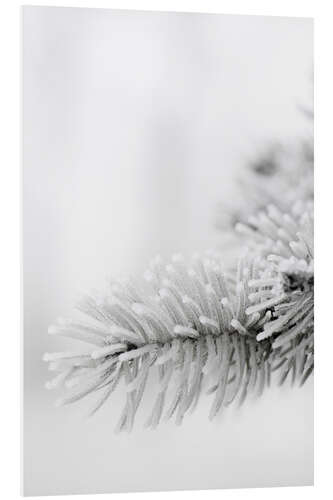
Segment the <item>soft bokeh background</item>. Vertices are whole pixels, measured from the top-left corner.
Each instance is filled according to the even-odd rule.
[[[207,421],[208,401],[204,399],[196,412],[179,428],[168,422],[155,431],[142,430],[143,418],[150,406],[149,391],[133,434],[112,434],[124,399],[120,390],[94,419],[84,419],[90,405],[86,400],[74,407],[53,409],[54,395],[43,388],[49,374],[41,360],[43,352],[64,349],[69,343],[47,336],[47,326],[59,316],[70,315],[79,291],[104,286],[106,277],[142,273],[148,261],[157,253],[167,256],[178,250],[188,255],[218,245],[222,235],[213,227],[217,203],[233,196],[234,177],[245,160],[271,139],[294,140],[305,132],[306,124],[296,105],[311,102],[312,20],[306,19],[114,11],[87,9],[24,7],[23,13],[24,117],[24,170],[23,175],[24,247],[24,494],[52,494],[263,486],[308,485],[313,481],[313,406],[312,381],[304,389],[272,389],[261,400],[247,403],[241,410],[229,409],[214,423]]]

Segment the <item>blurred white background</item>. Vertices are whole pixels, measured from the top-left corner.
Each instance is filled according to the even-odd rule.
[[[142,423],[150,405],[149,394],[132,435],[112,434],[124,400],[120,390],[94,419],[85,420],[90,401],[71,407],[53,409],[55,394],[43,389],[48,373],[41,359],[44,351],[63,350],[69,343],[47,336],[47,326],[59,316],[70,315],[80,291],[104,286],[107,276],[142,274],[148,261],[158,252],[166,257],[179,250],[187,255],[218,245],[222,235],[213,227],[218,202],[233,195],[234,176],[247,158],[272,139],[291,140],[303,135],[307,125],[296,104],[311,104],[312,46],[312,21],[308,19],[136,12],[83,9],[25,7],[23,11],[23,91],[24,303],[24,481],[26,494],[54,494],[312,484],[313,476],[313,406],[312,381],[304,389],[273,389],[259,401],[249,402],[242,410],[230,409],[215,423],[208,422],[208,400],[203,400],[196,413],[185,419],[182,428],[163,423],[156,432],[142,430]]]

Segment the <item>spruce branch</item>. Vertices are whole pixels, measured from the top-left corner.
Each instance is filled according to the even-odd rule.
[[[313,202],[314,194],[313,171],[314,162],[313,139],[299,141],[295,144],[287,144],[273,143],[257,154],[254,159],[250,158],[237,183],[238,189],[238,195],[231,200],[225,200],[221,203],[217,213],[216,226],[225,232],[239,222],[247,221],[249,214],[254,215],[271,204],[284,213],[289,213],[296,201],[300,203]]]
[[[156,398],[146,424],[154,429],[162,418],[168,419],[175,415],[176,423],[180,424],[187,413],[193,411],[203,391],[213,396],[209,417],[213,418],[234,401],[241,403],[251,393],[261,394],[270,384],[272,375],[278,376],[280,385],[284,383],[290,374],[291,382],[298,380],[301,386],[313,372],[313,203],[301,201],[291,206],[290,213],[283,213],[278,207],[271,205],[244,223],[237,223],[236,230],[248,248],[246,254],[238,263],[237,270],[224,270],[220,253],[208,252],[201,257],[195,256],[188,264],[181,255],[175,255],[169,265],[157,257],[150,265],[141,283],[134,283],[130,280],[111,284],[107,294],[100,296],[87,295],[77,306],[86,316],[88,321],[61,320],[49,328],[49,333],[80,340],[88,345],[88,349],[71,352],[45,354],[44,359],[56,375],[47,385],[48,389],[63,386],[70,392],[57,402],[67,405],[95,392],[99,396],[91,413],[101,408],[122,380],[125,384],[126,399],[117,430],[131,430],[151,371],[157,371],[159,380],[156,390]]]

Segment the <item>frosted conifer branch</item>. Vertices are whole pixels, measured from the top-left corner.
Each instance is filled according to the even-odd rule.
[[[125,382],[126,399],[117,430],[131,430],[151,371],[157,369],[159,378],[155,401],[146,425],[155,428],[162,418],[170,418],[174,415],[177,424],[181,423],[185,415],[195,407],[203,391],[212,395],[210,418],[237,399],[241,404],[249,393],[261,394],[270,383],[273,371],[277,374],[281,385],[290,375],[292,383],[297,379],[302,385],[313,371],[313,220],[311,203],[300,202],[293,205],[290,213],[284,214],[277,207],[271,206],[237,227],[250,249],[248,255],[239,261],[234,277],[223,270],[220,255],[209,252],[201,258],[196,257],[188,264],[177,254],[168,265],[156,257],[145,274],[145,283],[134,284],[130,281],[112,284],[108,293],[102,297],[86,296],[77,307],[90,319],[86,323],[62,320],[49,329],[49,333],[81,340],[90,347],[83,351],[47,354],[43,357],[56,376],[46,384],[48,388],[65,386],[70,392],[57,403],[69,404],[95,392],[99,396],[91,413],[96,411],[106,402],[121,380]]]

